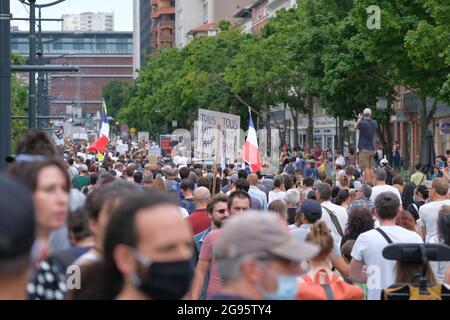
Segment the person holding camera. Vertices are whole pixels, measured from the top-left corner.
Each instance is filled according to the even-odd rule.
[[[376,121],[372,119],[372,112],[370,108],[365,108],[362,115],[360,114],[356,123],[355,128],[359,130],[359,136],[358,147],[359,153],[358,160],[360,169],[364,172],[364,181],[373,181],[374,152],[375,153],[374,139],[376,131],[378,126]]]

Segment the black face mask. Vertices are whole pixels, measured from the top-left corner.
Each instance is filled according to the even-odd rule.
[[[145,263],[146,267],[145,273],[136,283],[137,288],[155,300],[179,300],[187,293],[190,287],[194,272],[194,268],[191,260],[179,260],[181,261],[165,262]]]

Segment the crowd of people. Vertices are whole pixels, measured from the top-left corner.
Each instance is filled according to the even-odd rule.
[[[73,299],[186,299],[190,300],[293,299],[382,299],[384,290],[400,283],[418,282],[416,263],[407,264],[385,259],[381,252],[391,243],[436,243],[450,246],[450,203],[449,190],[450,166],[439,157],[441,177],[435,177],[430,181],[419,167],[407,182],[386,164],[374,169],[374,148],[367,144],[358,147],[360,158],[355,161],[343,158],[337,151],[333,167],[334,177],[325,169],[330,158],[326,152],[284,154],[279,175],[267,176],[252,171],[250,166],[227,165],[223,168],[200,164],[176,165],[162,162],[150,162],[145,149],[136,147],[121,155],[110,145],[102,160],[80,156],[83,147],[73,142],[60,151],[43,131],[31,129],[18,140],[14,159],[0,181],[0,299],[27,299],[50,300]],[[449,260],[426,264],[428,286],[442,285],[444,291],[450,289],[450,273]],[[370,115],[366,112],[358,123],[367,139],[374,139]]]

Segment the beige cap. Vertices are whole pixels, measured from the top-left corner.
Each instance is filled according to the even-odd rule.
[[[215,257],[219,260],[241,256],[248,254],[255,254],[264,253],[271,254],[290,261],[299,262],[313,257],[319,253],[319,247],[313,244],[298,241],[293,238],[285,226],[283,226],[278,217],[274,214],[258,211],[248,211],[246,213],[234,216],[228,219],[221,231],[218,241],[214,250]]]
[[[176,171],[172,167],[167,165],[162,168],[163,173],[164,171],[165,176],[170,177],[175,177],[176,175]]]

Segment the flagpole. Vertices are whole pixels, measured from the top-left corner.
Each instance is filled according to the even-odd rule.
[[[219,125],[216,131],[217,136],[216,143],[215,157],[214,164],[214,174],[213,178],[212,195],[214,196],[216,192],[217,176],[218,172],[217,167],[217,163],[219,162],[220,152],[220,144],[221,130]]]

